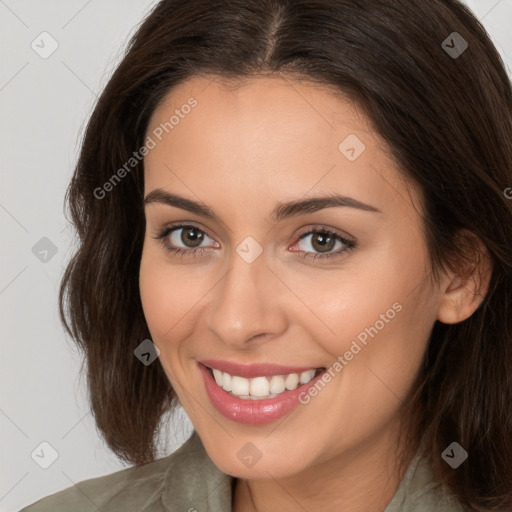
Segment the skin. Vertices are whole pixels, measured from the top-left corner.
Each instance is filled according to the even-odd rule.
[[[223,471],[238,478],[234,495],[234,511],[306,510],[382,511],[392,498],[403,475],[396,466],[399,409],[420,367],[434,321],[456,323],[470,316],[482,300],[474,291],[475,282],[446,271],[434,286],[428,280],[429,266],[420,213],[421,195],[401,176],[384,143],[353,103],[323,87],[278,76],[254,77],[235,87],[217,77],[194,77],[172,90],[150,119],[148,135],[193,96],[199,104],[145,156],[145,197],[157,187],[209,206],[217,216],[214,220],[157,201],[146,205],[146,233],[140,268],[140,293],[152,339],[160,350],[160,362],[213,462]],[[240,425],[223,417],[210,403],[195,361],[212,358],[247,363],[264,363],[329,368],[365,328],[373,325],[396,301],[403,307],[318,395],[283,418],[265,426]],[[268,214],[281,202],[327,195],[335,192],[379,208],[379,213],[344,207],[332,207],[276,221]],[[206,250],[194,257],[171,254],[156,237],[169,223],[192,223],[207,234],[200,246]],[[319,253],[312,244],[314,234],[299,241],[299,235],[323,226],[357,242],[357,247],[330,259],[304,259],[301,255]],[[337,147],[350,134],[355,134],[367,147],[355,161],[349,161]],[[253,263],[247,263],[235,250],[248,235],[254,238],[264,251]],[[261,459],[249,469],[236,454],[249,441],[261,452]],[[171,241],[186,251],[195,249],[182,243],[179,228]],[[343,247],[336,243],[331,253]]]

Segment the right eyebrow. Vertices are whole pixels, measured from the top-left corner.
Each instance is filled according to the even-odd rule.
[[[179,208],[205,217],[214,219],[216,216],[214,212],[207,206],[188,199],[168,192],[158,188],[149,193],[144,200],[144,206],[153,203],[159,203]]]

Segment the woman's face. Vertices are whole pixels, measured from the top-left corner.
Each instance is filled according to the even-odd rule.
[[[420,198],[413,186],[407,187],[381,140],[354,105],[319,87],[275,77],[251,79],[238,88],[197,76],[174,89],[154,113],[147,134],[152,140],[145,162],[146,232],[140,270],[140,289],[144,311],[153,340],[160,351],[160,362],[214,463],[228,474],[246,478],[285,477],[322,465],[345,464],[358,454],[372,450],[389,450],[398,428],[397,415],[418,371],[440,303],[439,292],[429,286],[427,253],[419,214]],[[223,387],[216,383],[212,368]]]

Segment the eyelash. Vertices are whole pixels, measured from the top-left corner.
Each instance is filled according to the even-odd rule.
[[[300,235],[297,241],[294,245],[309,235],[320,234],[324,234],[329,236],[342,243],[345,247],[334,252],[324,253],[313,253],[299,250],[293,251],[301,254],[302,259],[317,260],[330,259],[338,257],[345,253],[350,251],[356,247],[357,243],[342,236],[330,229],[320,227],[316,227]],[[207,232],[192,224],[179,224],[166,227],[153,238],[160,241],[166,250],[170,253],[184,257],[196,257],[205,252],[206,248],[185,249],[173,246],[168,243],[167,238],[172,232],[180,229],[193,228],[211,238]]]

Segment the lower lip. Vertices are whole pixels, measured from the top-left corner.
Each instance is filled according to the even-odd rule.
[[[317,380],[321,378],[324,372],[323,370],[309,382],[292,391],[286,391],[273,398],[257,400],[243,399],[238,398],[228,393],[222,388],[218,386],[209,370],[202,364],[198,363],[199,369],[202,375],[207,393],[214,407],[225,417],[238,423],[256,425],[270,423],[284,416],[289,413],[301,404],[298,397],[303,393],[307,393],[310,387],[313,387]]]

